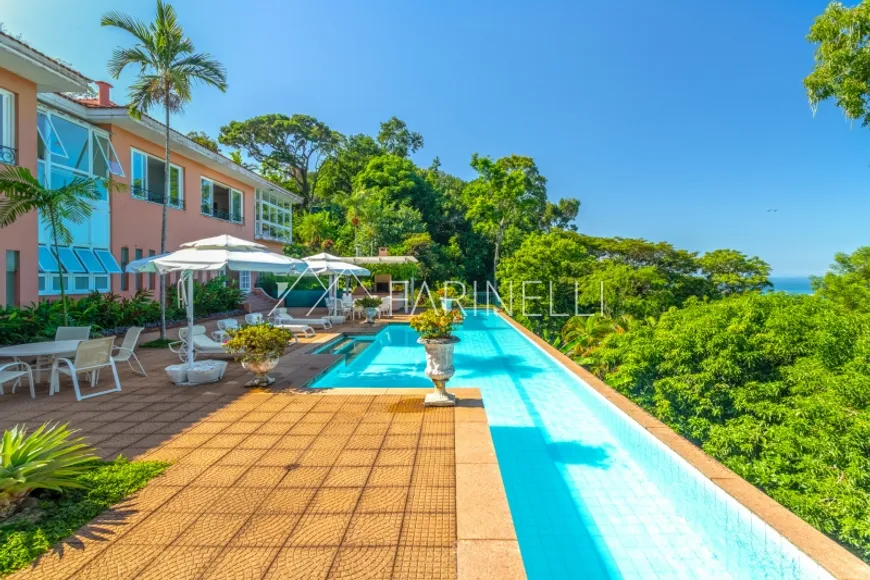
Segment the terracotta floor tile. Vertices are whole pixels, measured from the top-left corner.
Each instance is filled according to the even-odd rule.
[[[400,538],[400,546],[452,547],[456,540],[456,519],[454,514],[437,514],[408,512],[404,518],[403,527]]]
[[[289,435],[312,436],[318,435],[323,428],[324,425],[319,423],[296,423],[288,433]]]
[[[298,435],[291,434],[282,436],[273,447],[275,449],[298,449],[303,450],[308,448],[315,439],[315,434],[307,435]]]
[[[269,514],[261,513],[253,516],[249,519],[235,537],[231,541],[229,545],[239,547],[258,547],[281,548],[285,543],[302,514]]]
[[[436,513],[455,513],[456,509],[456,489],[453,487],[434,487],[421,486],[410,488],[407,505],[407,510],[413,512]]]
[[[279,483],[277,487],[319,487],[326,478],[330,471],[330,467],[306,466],[299,466],[289,471]]]
[[[405,580],[453,580],[457,577],[456,566],[456,552],[454,548],[428,548],[413,546],[400,546],[397,553],[393,570],[393,577]]]
[[[381,449],[415,449],[417,448],[419,436],[416,434],[388,434],[385,438]]]
[[[280,550],[265,577],[268,580],[308,579],[315,580],[326,578],[338,551],[338,547],[294,547],[290,546]]]
[[[195,465],[210,466],[214,464],[229,452],[224,449],[218,449],[196,448],[177,462],[184,465]]]
[[[314,496],[317,490],[315,487],[305,488],[283,488],[279,487],[269,493],[263,501],[257,508],[257,513],[303,513],[307,508],[311,500]]]
[[[263,467],[278,467],[289,468],[298,464],[299,460],[304,453],[304,450],[294,449],[278,449],[274,448],[269,450],[255,450],[264,452],[257,460],[256,465]]]
[[[357,513],[352,519],[342,545],[347,546],[397,546],[403,519],[403,513],[385,513],[367,514]]]
[[[260,460],[268,450],[256,449],[234,449],[230,450],[217,461],[215,465],[225,465],[250,466],[256,464],[261,465]]]
[[[348,442],[345,449],[368,449],[379,450],[385,436],[379,435],[354,435]]]
[[[271,421],[261,424],[254,433],[260,435],[284,435],[291,429],[291,425],[284,423],[276,423]]]
[[[344,449],[353,434],[353,428],[351,427],[341,432],[331,432],[333,433],[322,432],[314,439],[308,449],[337,448]]]
[[[280,438],[280,435],[257,435],[255,434],[248,437],[238,445],[238,449],[271,449]]]
[[[337,466],[333,467],[323,484],[326,487],[361,487],[366,484],[366,481],[372,469],[371,467],[349,467]]]
[[[162,552],[163,548],[155,546],[130,545],[116,543],[105,550],[93,560],[78,571],[73,577],[77,580],[97,580],[116,579],[120,580],[138,578],[139,572],[154,558]]]
[[[175,580],[196,578],[213,562],[220,552],[220,548],[214,547],[174,546],[167,549],[159,556],[150,562],[137,576],[137,580]]]
[[[239,579],[245,578],[256,579],[262,578],[274,560],[279,550],[278,547],[269,548],[263,547],[230,547],[223,551],[219,556],[217,560],[201,577],[205,580],[216,580]]]
[[[332,466],[335,462],[343,450],[339,447],[333,448],[314,448],[310,449],[301,455],[299,459],[299,463],[305,466]]]
[[[249,435],[254,433],[262,426],[261,422],[240,421],[236,423],[232,423],[222,431],[225,434],[242,434]]]
[[[265,488],[220,488],[223,493],[210,511],[215,513],[230,514],[253,514],[268,496],[270,490]]]
[[[170,546],[200,515],[195,513],[170,512],[162,507],[121,537],[118,542],[128,544],[134,544],[148,546]]]
[[[370,475],[368,482],[368,486],[408,486],[411,480],[412,466],[387,466],[383,467],[374,467]]]
[[[233,485],[240,488],[251,487],[256,487],[273,488],[287,475],[288,471],[286,467],[264,467],[256,466],[248,469]]]
[[[247,436],[244,434],[220,434],[214,436],[203,444],[202,447],[211,448],[236,449],[239,445]]]
[[[346,514],[320,514],[304,515],[297,524],[287,543],[287,547],[324,547],[339,546],[351,518],[351,513]]]
[[[147,486],[121,502],[114,507],[121,510],[137,510],[154,511],[162,506],[183,489],[181,486],[159,486],[147,485]]]
[[[388,449],[382,448],[379,453],[375,462],[375,466],[409,466],[414,464],[416,456],[416,450],[412,448],[404,449]]]
[[[245,523],[249,516],[236,514],[219,515],[207,513],[200,516],[172,545],[179,546],[215,546],[220,547],[226,545]]]
[[[223,496],[224,489],[220,488],[209,488],[187,487],[180,492],[176,494],[164,504],[163,510],[170,512],[203,513],[213,507],[218,500]]]
[[[221,465],[210,467],[192,481],[189,485],[195,487],[230,487],[239,479],[248,468],[245,466],[233,466]]]
[[[339,552],[327,578],[333,579],[350,580],[387,580],[391,578],[396,552],[396,547],[342,547]]]
[[[306,511],[306,513],[353,513],[362,491],[362,487],[354,488],[327,488],[323,487],[315,495],[313,500]]]
[[[401,512],[405,510],[408,493],[408,487],[366,487],[363,492],[357,508],[356,513],[380,513]]]
[[[371,450],[346,450],[340,454],[335,463],[336,466],[373,466],[379,450],[373,449]]]

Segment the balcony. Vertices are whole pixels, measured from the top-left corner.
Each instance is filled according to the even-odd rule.
[[[0,145],[0,163],[14,165],[17,163],[17,150],[11,147],[4,146]]]
[[[161,205],[164,203],[164,192],[159,192],[151,191],[137,185],[133,185],[131,188],[131,196],[137,199]],[[174,200],[170,198],[168,206],[177,209],[184,209],[184,199],[176,199]]]
[[[206,204],[202,204],[201,209],[202,215],[229,222],[239,224],[243,224],[243,219],[239,212],[232,212],[210,207]]]

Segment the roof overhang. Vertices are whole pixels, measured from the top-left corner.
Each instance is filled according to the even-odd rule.
[[[117,126],[150,142],[163,144],[165,139],[165,125],[145,115],[138,119],[131,118],[126,107],[107,107],[95,108],[87,107],[75,101],[56,94],[38,95],[41,102],[78,117],[91,123]],[[207,167],[255,188],[281,194],[289,198],[292,203],[302,203],[302,198],[229,159],[198,144],[179,132],[172,130],[170,134],[172,149]]]
[[[352,264],[395,264],[418,263],[418,260],[413,256],[358,256],[354,257],[342,257],[338,260]]]
[[[8,70],[13,73],[36,84],[38,92],[86,92],[89,87],[89,79],[23,43],[7,35],[0,34],[0,68]]]

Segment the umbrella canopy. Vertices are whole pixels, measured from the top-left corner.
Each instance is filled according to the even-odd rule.
[[[307,264],[308,268],[314,275],[327,274],[363,276],[370,276],[371,272],[367,269],[360,266],[336,260],[328,260],[314,259],[311,257],[302,260]]]
[[[177,271],[183,271],[186,278],[186,291],[180,284],[179,289],[186,303],[188,319],[188,366],[192,368],[194,352],[192,339],[194,316],[192,295],[193,291],[193,280],[192,271],[209,271],[227,268],[231,270],[282,273],[294,272],[307,266],[300,260],[271,252],[263,245],[226,235],[222,235],[183,244],[179,250],[166,254],[137,260],[127,265],[126,272],[137,273],[149,273],[154,272],[162,274]]]

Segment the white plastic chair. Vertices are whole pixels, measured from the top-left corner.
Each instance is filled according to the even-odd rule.
[[[113,392],[121,392],[121,386],[112,354],[114,343],[114,337],[109,337],[84,341],[79,344],[73,361],[63,357],[56,357],[52,365],[50,394],[59,393],[59,375],[64,374],[71,377],[77,401]],[[99,371],[106,367],[110,367],[114,378],[115,388],[82,395],[77,375],[88,373],[91,387],[95,385],[99,377]],[[67,368],[62,368],[61,364],[65,364]]]
[[[207,335],[205,327],[200,325],[194,325],[191,339],[193,344],[194,355],[194,361],[197,356],[218,355],[231,356],[224,347],[223,344],[213,340]],[[178,330],[180,340],[169,345],[170,350],[178,355],[181,362],[187,362],[188,340],[188,330],[185,326]]]
[[[134,373],[139,374],[146,378],[147,374],[141,362],[138,358],[134,351],[139,339],[141,332],[145,329],[142,327],[129,327],[121,345],[113,347],[113,359],[116,364],[126,362]],[[140,369],[138,370],[133,366],[133,360]]]
[[[212,332],[211,335],[212,339],[221,343],[225,343],[227,339],[227,335],[229,331],[237,330],[239,327],[238,321],[234,319],[222,319],[217,322],[217,330]]]
[[[262,313],[250,313],[245,315],[245,320],[246,324],[260,324],[264,321]]]
[[[15,380],[12,386],[12,394],[20,384],[22,377],[27,376],[31,397],[35,399],[35,390],[32,369],[30,365],[21,361],[17,361],[0,365],[0,395],[4,395],[3,384],[12,380]]]
[[[79,340],[88,340],[90,337],[90,326],[84,327],[57,327],[54,341]]]

